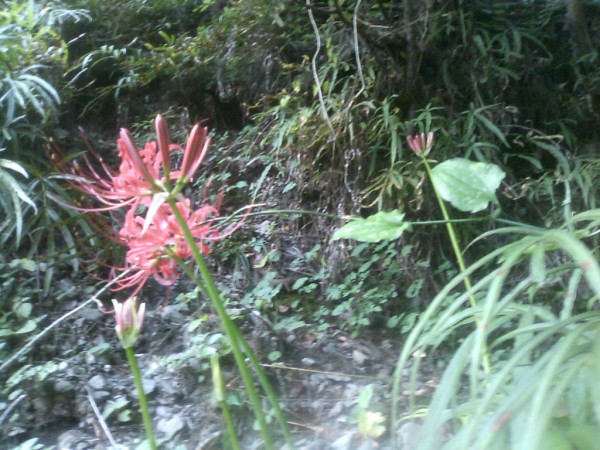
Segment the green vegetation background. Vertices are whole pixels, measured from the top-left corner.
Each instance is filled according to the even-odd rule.
[[[527,434],[522,448],[546,448],[540,429],[549,431],[577,449],[594,438],[600,412],[600,393],[590,380],[599,373],[591,355],[598,354],[595,280],[580,265],[597,256],[596,240],[600,112],[600,2],[588,0],[458,1],[165,0],[149,1],[4,1],[0,15],[0,330],[0,356],[4,361],[50,322],[53,305],[65,298],[63,279],[98,269],[96,261],[115,262],[119,250],[107,248],[86,218],[55,201],[76,198],[53,173],[48,144],[51,138],[72,155],[87,148],[76,127],[106,159],[112,160],[118,127],[131,127],[139,141],[152,138],[151,120],[159,112],[169,119],[175,140],[182,142],[191,124],[203,120],[214,133],[213,151],[195,190],[200,199],[210,178],[210,196],[226,191],[229,213],[253,200],[260,205],[244,229],[216,248],[219,274],[227,277],[230,301],[266,314],[278,330],[305,327],[315,333],[341,332],[367,337],[381,330],[401,342],[420,324],[432,334],[414,335],[414,350],[433,344],[451,361],[472,352],[479,338],[464,329],[484,313],[499,321],[487,333],[494,370],[478,374],[483,378],[516,369],[501,379],[516,391],[495,391],[486,421],[474,422],[479,379],[471,372],[471,398],[451,408],[455,433],[473,444],[475,423],[496,433],[508,428],[497,449],[518,433],[503,425],[529,409],[516,402],[513,392],[530,392],[518,381],[550,369],[536,365],[563,336],[573,341],[547,378],[548,386],[566,394],[551,401],[569,405],[568,414],[539,417],[536,434]],[[507,175],[498,193],[502,219],[521,225],[504,232],[492,217],[458,226],[463,246],[487,233],[464,252],[478,281],[502,263],[507,271],[499,288],[483,283],[468,293],[448,292],[458,271],[442,224],[420,228],[396,241],[371,244],[329,241],[342,218],[398,209],[413,223],[441,218],[423,168],[405,144],[405,137],[424,128],[435,130],[436,142],[430,158],[438,163],[455,156],[500,165]],[[488,299],[487,309],[456,317],[466,294]],[[1,379],[10,378],[1,405],[5,412],[25,378],[3,371]],[[456,400],[463,394],[456,380],[470,371],[467,362],[446,377],[449,398]],[[539,339],[521,360],[515,355],[524,341]],[[427,426],[442,428],[448,419],[432,416]],[[531,392],[533,409],[548,396]],[[588,253],[573,254],[577,242],[585,242]],[[516,338],[493,340],[515,328]],[[551,230],[567,233],[567,240],[548,234]],[[527,360],[533,372],[517,374]],[[450,405],[437,397],[441,411]],[[456,219],[469,217],[453,210]]]

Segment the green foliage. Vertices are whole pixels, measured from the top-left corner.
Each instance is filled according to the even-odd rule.
[[[111,126],[146,119],[148,109],[167,109],[184,121],[208,118],[211,125],[235,130],[209,156],[207,172],[221,172],[213,179],[244,197],[250,177],[258,178],[255,200],[283,209],[309,209],[362,217],[338,230],[329,244],[330,219],[299,217],[269,220],[265,231],[214,247],[222,260],[235,265],[233,279],[256,276],[257,283],[241,282],[240,305],[272,314],[275,330],[312,327],[322,331],[336,326],[356,336],[367,327],[384,324],[411,332],[402,357],[416,376],[421,355],[444,360],[448,349],[456,349],[425,417],[427,438],[448,430],[447,448],[578,446],[585,449],[597,440],[597,390],[593,385],[598,344],[592,257],[579,244],[597,246],[597,211],[573,215],[597,207],[598,165],[596,161],[599,69],[596,53],[575,54],[564,2],[534,2],[519,10],[512,1],[437,2],[311,2],[310,8],[303,2],[251,0],[237,2],[69,0],[71,7],[89,7],[89,16],[78,10],[62,10],[32,2],[9,2],[0,16],[0,144],[9,151],[0,162],[1,244],[6,253],[24,252],[5,265],[7,287],[11,276],[23,280],[23,262],[45,253],[45,260],[36,262],[45,279],[34,288],[49,291],[54,269],[67,259],[77,268],[76,243],[94,231],[76,212],[67,214],[50,199],[68,199],[70,195],[34,163],[16,158],[14,150],[29,145],[56,116],[60,97],[70,94],[56,82],[69,55],[71,86],[77,90],[72,114],[86,113],[93,120],[107,116]],[[414,306],[429,302],[431,258],[447,258],[446,242],[431,246],[425,261],[411,251],[405,229],[438,213],[422,164],[403,146],[408,133],[436,131],[434,181],[443,198],[465,213],[501,204],[506,217],[544,224],[548,229],[519,226],[490,233],[471,247],[475,261],[467,270],[474,283],[461,290],[466,274],[454,278],[423,313]],[[35,318],[27,292],[33,285],[32,277],[3,303],[3,332],[12,335]],[[203,374],[207,369],[207,355],[224,350],[222,336],[193,330],[190,351],[165,359],[176,368],[199,355]],[[382,419],[366,406],[360,420],[364,435],[380,435]],[[298,257],[279,250],[295,240],[312,247],[306,235],[327,243]],[[476,224],[460,226],[461,238],[481,234]],[[357,239],[374,243],[348,247],[341,239]],[[101,243],[90,237],[86,247],[96,250]],[[412,404],[407,416],[418,414],[418,405]],[[489,351],[491,371],[482,361]],[[194,187],[203,190],[208,174]],[[71,41],[68,49],[56,31]],[[340,259],[324,260],[338,250]],[[25,235],[28,248],[17,246]],[[424,438],[420,446],[437,445]],[[598,6],[587,1],[592,14]]]
[[[56,31],[59,26],[67,21],[78,21],[86,17],[85,12],[80,10],[67,10],[47,6],[32,0],[25,2],[9,1],[0,15],[0,125],[1,129],[0,146],[15,149],[20,147],[26,139],[31,142],[40,137],[39,127],[44,125],[56,115],[60,99],[52,80],[52,69],[56,70],[65,64],[67,55],[66,46]]]
[[[34,314],[34,305],[39,297],[40,290],[37,286],[36,274],[38,267],[36,263],[29,259],[15,259],[7,262],[3,258],[0,262],[0,336],[26,335],[37,329],[37,322],[44,318]],[[0,354],[9,349],[2,350],[3,344],[0,348]]]
[[[418,448],[486,448],[546,448],[545,432],[559,434],[564,440],[581,439],[575,430],[597,429],[600,419],[595,414],[598,404],[595,363],[598,341],[597,329],[600,317],[591,307],[600,295],[600,267],[594,255],[580,240],[596,232],[600,216],[598,209],[573,216],[571,224],[577,230],[516,227],[500,229],[485,236],[522,236],[495,250],[468,268],[467,273],[483,273],[471,289],[446,302],[447,297],[461,285],[465,275],[457,276],[435,297],[410,334],[397,366],[394,393],[398,392],[401,371],[411,359],[414,374],[422,362],[410,357],[416,353],[433,355],[440,344],[454,338],[459,345],[449,362],[436,392],[429,405],[424,427],[427,432]],[[486,340],[492,357],[491,368],[484,369],[481,350]],[[464,304],[472,294],[480,300],[475,308]],[[447,439],[442,439],[441,428],[450,424],[452,431]],[[518,277],[528,265],[530,277]],[[414,398],[411,394],[409,401],[414,414]],[[588,286],[580,284],[584,278]]]
[[[57,255],[53,237],[48,237],[48,228],[61,228],[61,233],[72,252],[73,235],[65,226],[55,208],[48,205],[45,188],[53,184],[42,176],[48,166],[48,161],[40,157],[41,152],[40,143],[43,137],[42,129],[56,119],[60,98],[54,83],[57,79],[56,74],[66,63],[67,49],[57,30],[66,23],[77,22],[87,17],[85,11],[62,9],[33,1],[23,2],[10,1],[0,15],[0,128],[0,146],[5,147],[7,158],[0,160],[0,203],[4,209],[0,215],[0,246],[6,252],[14,252],[19,248],[23,236],[27,235],[33,245],[27,255],[33,258],[38,252],[37,246],[43,240],[47,240],[52,264]],[[14,177],[15,172],[25,178],[34,175],[28,182]],[[45,282],[47,292],[50,282]]]
[[[2,221],[0,224],[0,232],[5,236],[3,240],[14,235],[16,239],[16,245],[18,246],[22,236],[23,224],[23,215],[21,202],[25,202],[36,210],[36,207],[32,200],[25,191],[26,187],[10,173],[15,171],[27,179],[28,175],[24,168],[16,162],[4,159],[0,159],[0,204],[3,209]],[[8,227],[14,227],[14,234],[6,231]]]
[[[398,239],[402,234],[411,224],[404,222],[404,214],[398,211],[387,212],[382,211],[364,219],[360,218],[356,218],[337,230],[333,235],[332,240],[345,239],[354,239],[363,242],[378,242],[382,240],[391,240]]]
[[[487,208],[490,203],[499,204],[495,194],[506,174],[497,165],[474,162],[461,158],[453,158],[436,165],[432,171],[432,179],[441,197],[458,209],[462,211],[474,213]]]

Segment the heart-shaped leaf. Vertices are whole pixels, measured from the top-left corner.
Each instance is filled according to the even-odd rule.
[[[403,221],[404,214],[397,210],[389,212],[379,212],[365,219],[359,218],[354,219],[343,226],[334,233],[332,240],[345,239],[353,239],[363,242],[378,242],[382,240],[393,240],[399,238],[403,232],[411,225]]]
[[[437,165],[432,171],[433,182],[441,197],[459,210],[472,213],[480,211],[486,208],[490,202],[497,203],[495,193],[506,174],[501,168],[494,164],[475,162],[462,158],[453,158]]]

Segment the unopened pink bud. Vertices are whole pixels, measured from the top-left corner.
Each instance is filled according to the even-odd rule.
[[[422,133],[414,136],[410,136],[410,135],[406,137],[409,147],[417,154],[421,154],[426,155],[431,149],[433,144],[434,138],[434,132],[429,132],[428,134]]]
[[[161,155],[163,167],[167,177],[171,169],[170,162],[170,137],[167,125],[165,119],[161,115],[157,115],[155,122],[156,128],[158,148]]]
[[[116,332],[124,348],[132,347],[136,342],[144,321],[145,311],[146,306],[144,302],[138,306],[136,297],[130,297],[125,302],[121,303],[114,299],[112,301],[114,307],[116,323]]]

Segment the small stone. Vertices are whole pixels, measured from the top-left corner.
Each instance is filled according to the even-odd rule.
[[[98,374],[93,377],[88,381],[88,385],[94,389],[97,390],[102,390],[106,385],[106,380],[102,375]]]
[[[105,315],[96,308],[89,307],[91,308],[86,308],[82,309],[79,313],[79,316],[88,321],[94,322],[99,321]]]
[[[157,382],[152,379],[143,379],[142,382],[143,388],[145,393],[148,395],[154,392],[156,388]]]
[[[367,355],[357,350],[353,350],[352,355],[354,361],[359,365],[363,365],[366,360],[369,359]]]
[[[306,366],[311,366],[315,365],[316,361],[314,359],[307,357],[303,358],[302,357],[301,363]]]
[[[57,450],[71,450],[75,448],[82,441],[89,440],[89,437],[82,432],[78,430],[70,430],[63,433],[58,437],[57,442]]]
[[[161,318],[168,321],[175,322],[183,322],[188,316],[189,310],[189,306],[186,304],[169,304],[171,305],[164,306],[161,311]]]
[[[184,427],[184,423],[179,415],[175,415],[168,419],[162,419],[158,421],[157,428],[160,432],[164,434],[167,441],[170,441],[176,433],[180,431]]]
[[[355,432],[351,431],[352,432],[347,432],[339,438],[334,441],[331,445],[331,448],[337,450],[352,450],[352,442]]]
[[[162,416],[166,417],[171,415],[171,408],[164,406],[161,405],[157,406],[155,410],[155,414],[158,416]]]
[[[340,352],[339,351],[338,347],[334,344],[330,342],[323,347],[323,352],[332,354],[336,354]]]
[[[94,391],[93,396],[94,400],[99,401],[103,401],[107,399],[111,396],[111,393],[107,391],[103,390],[96,390],[98,391]]]
[[[61,292],[65,292],[70,290],[74,288],[74,283],[71,279],[65,278],[58,280],[58,282],[59,288]]]
[[[159,378],[158,380],[158,384],[160,389],[163,394],[168,395],[175,395],[181,392],[181,391],[173,381],[165,378]]]
[[[96,362],[96,358],[94,354],[90,352],[86,352],[85,359],[86,364],[89,366],[91,366],[95,364]]]
[[[398,444],[400,449],[405,450],[409,450],[416,447],[420,439],[420,435],[422,430],[422,425],[418,424],[415,422],[405,422],[398,428],[397,435]]]
[[[75,387],[73,383],[69,381],[63,379],[59,379],[54,385],[54,388],[55,392],[60,393],[65,393],[74,391]]]

